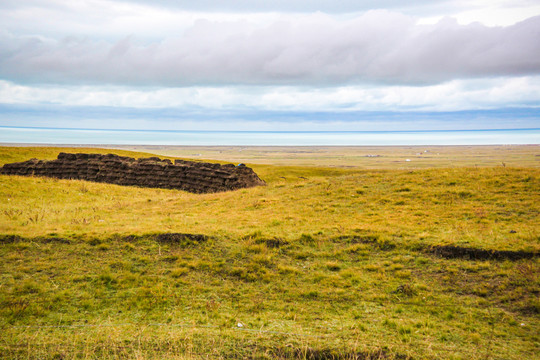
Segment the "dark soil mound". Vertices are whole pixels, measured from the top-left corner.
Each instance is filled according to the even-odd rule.
[[[521,251],[499,250],[489,250],[473,248],[469,248],[450,245],[444,246],[434,246],[429,249],[429,252],[445,258],[464,258],[472,260],[512,260],[531,259],[538,256],[538,254],[533,252]]]
[[[198,234],[171,233],[163,233],[155,236],[155,238],[158,242],[167,243],[181,243],[186,241],[201,242],[207,241],[208,237],[204,235]]]
[[[281,359],[293,359],[316,360],[341,360],[345,359],[370,360],[382,360],[386,359],[407,360],[412,359],[408,356],[403,354],[392,354],[382,350],[375,350],[371,352],[368,351],[364,352],[359,352],[344,350],[322,349],[315,349],[307,347],[308,348],[289,348],[269,349],[267,352],[273,355],[273,357]]]
[[[137,159],[110,154],[105,155],[80,153],[78,154],[60,153],[57,159],[50,161],[34,159],[19,163],[5,164],[0,170],[0,174],[30,176],[43,176],[64,179],[75,179],[115,184],[156,188],[179,189],[194,193],[211,193],[265,185],[264,181],[260,179],[252,169],[243,165],[236,166],[232,164],[225,165],[177,160],[173,163],[167,159],[162,160],[157,157],[143,158]]]

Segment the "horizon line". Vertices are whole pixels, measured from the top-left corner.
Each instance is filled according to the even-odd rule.
[[[462,132],[499,131],[513,131],[536,130],[540,130],[540,128],[513,128],[467,129],[437,129],[415,130],[185,130],[163,129],[117,129],[95,128],[75,128],[53,127],[11,126],[13,125],[0,125],[0,128],[20,129],[53,130],[93,131],[132,132],[184,132],[188,133],[193,132],[220,133],[411,133],[448,132]]]

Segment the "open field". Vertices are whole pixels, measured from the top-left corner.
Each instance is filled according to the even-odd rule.
[[[289,166],[308,166],[373,169],[405,169],[438,168],[489,166],[503,166],[540,167],[540,145],[497,145],[495,146],[378,146],[338,147],[334,146],[312,147],[281,147],[277,146],[267,147],[243,147],[211,146],[207,147],[189,146],[127,146],[113,147],[119,149],[139,151],[144,151],[165,156],[198,159],[209,159],[241,163],[250,163]]]
[[[96,145],[97,148],[106,149],[125,150],[135,152],[145,152],[167,157],[177,157],[185,159],[222,161],[236,163],[243,163],[288,166],[305,166],[394,170],[399,169],[406,169],[501,166],[524,167],[540,167],[540,145],[497,145],[475,146],[326,146],[315,147],[307,146],[207,146],[119,145]],[[77,150],[88,148],[76,146]],[[31,146],[22,144],[19,146]]]
[[[172,190],[137,188],[79,181],[0,175],[0,358],[43,359],[93,358],[97,359],[294,358],[534,359],[540,351],[539,201],[540,177],[538,146],[503,147],[333,148],[218,148],[139,147],[135,150],[170,156],[248,163],[268,185],[226,193],[198,195]],[[97,152],[142,157],[147,153],[108,149],[29,147],[0,147],[0,164],[36,158],[53,160],[59,152]],[[179,236],[172,233],[201,234],[205,236]]]

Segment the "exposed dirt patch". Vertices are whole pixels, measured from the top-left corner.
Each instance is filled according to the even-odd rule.
[[[345,235],[332,238],[332,241],[337,242],[359,243],[375,243],[379,240],[379,236],[377,235],[373,235],[369,234],[367,235]]]
[[[351,359],[360,360],[409,360],[413,358],[403,354],[392,354],[382,350],[378,350],[371,352],[360,352],[343,350],[323,349],[317,349],[307,347],[309,348],[288,348],[272,349],[267,352],[272,353],[272,358],[287,359],[323,360],[353,360]]]
[[[71,242],[71,240],[65,238],[59,237],[43,237],[38,239],[45,243],[55,243],[70,244]]]
[[[285,240],[281,238],[275,237],[274,238],[266,239],[258,239],[255,243],[263,244],[267,247],[272,249],[273,248],[279,248],[283,246],[285,246],[289,244],[290,243]]]
[[[136,242],[144,240],[152,240],[160,243],[167,244],[174,244],[182,246],[188,246],[197,244],[208,241],[211,237],[201,234],[179,233],[150,233],[152,234],[134,235],[129,235],[121,237],[116,240],[131,242]]]
[[[155,240],[159,242],[166,243],[176,243],[195,242],[199,243],[207,241],[209,238],[208,236],[199,234],[174,233],[173,233],[161,233],[163,234],[158,234],[154,236]]]
[[[136,242],[145,239],[151,239],[161,243],[187,245],[204,242],[210,239],[208,236],[200,234],[176,233],[161,233],[157,234],[137,235],[129,235],[121,237],[116,237],[114,236],[109,239],[119,241]],[[42,237],[26,238],[18,235],[6,234],[0,234],[0,244],[5,244],[19,242],[26,242],[30,241],[42,243],[50,243],[71,244],[73,239],[52,236]],[[93,246],[101,244],[106,240],[104,239],[95,238],[88,240],[88,243]]]
[[[272,239],[268,239],[265,241],[265,245],[269,248],[278,248],[289,244],[288,242],[280,238],[274,238]]]
[[[18,242],[23,240],[23,238],[17,235],[6,234],[2,234],[1,236],[0,234],[0,243],[11,243]]]
[[[513,261],[525,259],[531,259],[539,256],[539,253],[534,252],[522,251],[500,250],[489,250],[463,247],[451,245],[445,245],[443,246],[433,246],[428,249],[428,252],[444,258],[459,258],[473,260],[509,260]]]
[[[370,234],[363,235],[345,235],[336,237],[331,239],[331,241],[336,242],[344,242],[352,244],[362,243],[363,244],[372,244],[381,250],[385,251],[390,250],[396,248],[396,244],[386,239],[381,239],[378,235]]]
[[[54,243],[70,244],[71,242],[70,240],[65,238],[52,236],[46,237],[25,238],[17,235],[4,234],[0,234],[0,243],[11,243],[27,241],[32,240],[30,241],[45,243],[51,243],[56,242]]]

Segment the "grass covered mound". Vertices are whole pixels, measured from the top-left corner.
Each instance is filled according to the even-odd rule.
[[[174,190],[133,188],[79,181],[0,176],[0,315],[0,358],[92,358],[99,359],[132,358],[162,359],[181,358],[413,358],[532,359],[539,350],[539,236],[539,169],[502,167],[411,170],[348,170],[308,167],[252,166],[268,186],[217,194],[196,195]],[[54,159],[60,150],[45,148],[1,148],[0,163],[19,161],[32,157]],[[117,154],[138,157],[128,151]]]

